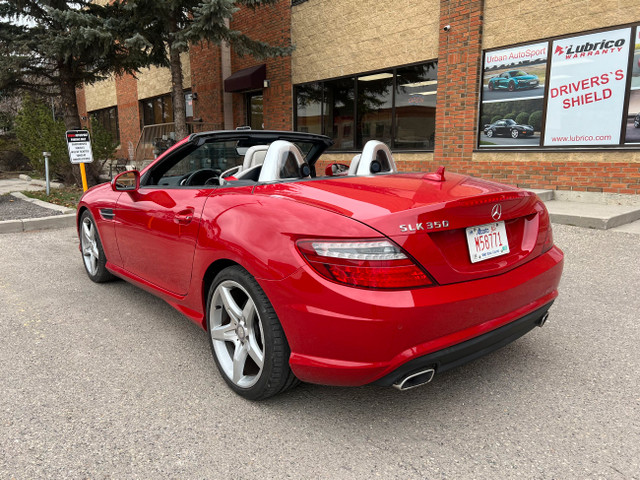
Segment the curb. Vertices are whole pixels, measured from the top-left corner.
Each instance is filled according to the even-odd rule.
[[[75,226],[76,217],[75,213],[71,214],[66,214],[48,217],[33,218],[27,219],[0,221],[0,234],[7,233],[16,233],[39,230],[63,228]]]
[[[0,221],[0,234],[7,233],[16,233],[39,230],[52,229],[71,227],[76,225],[76,214],[74,210],[69,208],[53,204],[36,199],[28,197],[19,192],[14,192],[10,194],[18,199],[32,203],[41,207],[57,211],[63,213],[60,215],[45,217]]]

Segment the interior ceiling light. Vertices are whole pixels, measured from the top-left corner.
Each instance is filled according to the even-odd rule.
[[[359,82],[360,81],[371,81],[383,79],[392,78],[394,74],[390,73],[377,73],[379,74],[367,75],[369,76],[358,77]]]
[[[400,85],[403,87],[416,87],[436,84],[439,82],[436,80],[430,80],[426,81],[423,81],[414,83],[402,84]]]

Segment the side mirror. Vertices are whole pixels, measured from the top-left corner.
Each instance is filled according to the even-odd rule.
[[[111,186],[114,191],[137,191],[140,186],[140,175],[139,171],[135,170],[129,170],[131,171],[126,171],[119,174],[112,180]]]
[[[348,174],[349,166],[345,164],[337,163],[330,163],[325,169],[325,175],[330,176],[343,176]]]

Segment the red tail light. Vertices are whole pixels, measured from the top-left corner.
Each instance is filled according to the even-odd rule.
[[[301,240],[297,242],[298,249],[309,264],[321,275],[336,282],[356,287],[374,289],[402,289],[428,286],[434,284],[429,276],[419,267],[398,247],[389,241],[385,240],[369,240],[363,239],[346,241],[340,240]]]

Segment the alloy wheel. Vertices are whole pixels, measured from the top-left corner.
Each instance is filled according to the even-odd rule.
[[[85,217],[82,222],[81,244],[81,248],[85,265],[86,268],[90,275],[95,276],[98,271],[98,262],[100,257],[97,240],[96,229],[95,225],[90,217]]]
[[[245,288],[234,280],[226,280],[219,284],[213,294],[210,309],[210,334],[215,355],[224,374],[237,386],[243,388],[249,388],[256,384],[262,375],[264,364],[264,335],[262,323],[254,301]]]

